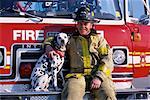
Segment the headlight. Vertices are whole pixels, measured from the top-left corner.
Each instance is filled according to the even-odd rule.
[[[5,60],[5,55],[4,54],[6,53],[4,53],[6,49],[1,46],[0,49],[0,66],[4,66],[5,65],[5,61],[4,58]]]
[[[127,61],[128,57],[128,48],[124,47],[114,47],[113,50],[113,60],[115,65],[127,65],[128,63],[128,59]]]
[[[0,51],[0,66],[1,64],[2,63],[3,59],[2,51]]]
[[[125,60],[125,53],[121,50],[115,50],[115,52],[113,54],[113,59],[115,64],[122,64]]]

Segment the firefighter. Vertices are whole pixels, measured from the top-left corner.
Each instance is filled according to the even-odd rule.
[[[90,90],[91,100],[116,100],[115,91],[111,75],[111,73],[113,69],[113,65],[112,54],[109,45],[105,39],[101,35],[97,34],[95,29],[94,28],[94,23],[99,22],[94,18],[94,14],[87,5],[79,8],[75,14],[76,14],[75,20],[76,24],[76,30],[75,34],[72,35],[69,42],[67,46],[67,52],[69,56],[70,64],[70,70],[68,74],[64,77],[68,80],[67,81],[62,92],[61,99],[64,100],[83,100],[83,97],[85,94],[86,89]]]

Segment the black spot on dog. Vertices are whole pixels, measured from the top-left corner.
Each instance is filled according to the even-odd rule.
[[[40,62],[44,64],[45,61],[44,60],[40,60],[42,61]]]
[[[37,69],[35,69],[35,72],[37,72]]]
[[[36,79],[41,77],[37,75],[36,78]]]
[[[49,78],[53,75],[51,74],[47,77]]]
[[[49,58],[46,58],[46,62],[49,62]]]
[[[33,82],[35,85],[36,81],[36,80],[34,80]],[[35,86],[34,87],[35,89]]]
[[[38,62],[38,64],[41,64],[41,62]]]
[[[53,68],[55,71],[56,68],[57,67]]]
[[[34,73],[33,78],[35,75]],[[31,80],[32,80],[32,79],[31,78]]]
[[[43,88],[46,89],[48,87],[46,86]]]
[[[57,72],[59,70],[58,66],[57,68]]]
[[[47,73],[44,71],[43,74],[44,75]]]
[[[39,82],[38,84],[37,82],[36,87],[39,86]]]
[[[46,69],[43,70],[41,69],[42,72],[45,72]]]
[[[42,66],[43,68],[47,68],[47,66],[43,65]]]
[[[43,59],[46,59],[47,58],[45,54],[43,57]]]
[[[43,72],[42,71],[39,73],[43,75]]]
[[[52,68],[53,67],[48,67],[48,72],[50,72]]]

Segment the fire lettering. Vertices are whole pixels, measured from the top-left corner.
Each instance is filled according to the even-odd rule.
[[[34,30],[36,31],[32,30],[13,30],[13,40],[19,40],[17,39],[26,40],[42,40],[40,41],[44,40],[44,30]]]

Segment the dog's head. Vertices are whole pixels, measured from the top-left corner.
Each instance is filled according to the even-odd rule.
[[[66,46],[68,42],[69,38],[66,33],[60,33],[56,35],[56,39],[55,40],[57,43],[57,45],[61,51],[66,51]]]

